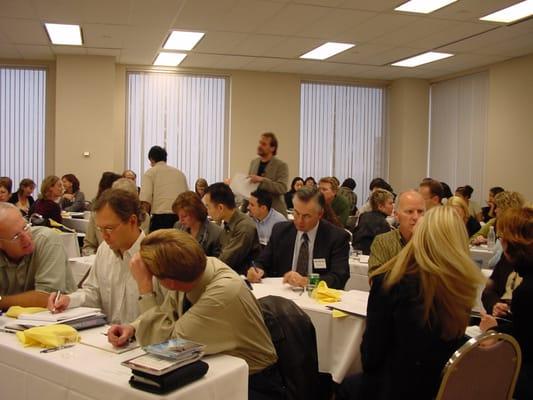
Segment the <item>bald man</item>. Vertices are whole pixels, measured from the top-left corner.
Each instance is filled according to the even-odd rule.
[[[424,214],[426,209],[424,197],[417,191],[412,190],[401,193],[397,198],[397,203],[395,209],[395,215],[399,223],[399,229],[384,233],[376,236],[373,242],[370,250],[369,267],[369,273],[385,263],[397,255],[412,237],[414,229],[418,221]]]
[[[49,293],[59,290],[65,293],[73,292],[76,287],[61,240],[58,234],[46,227],[33,227],[22,217],[20,212],[14,205],[7,203],[0,203],[0,309],[5,310],[12,306],[17,305],[27,307],[33,306],[46,307]]]

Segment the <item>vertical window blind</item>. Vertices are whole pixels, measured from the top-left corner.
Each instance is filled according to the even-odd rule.
[[[168,164],[179,168],[186,176],[191,189],[198,177],[206,178],[209,184],[222,180],[225,169],[227,109],[226,100],[227,78],[220,77],[143,72],[129,72],[128,77],[127,118],[127,166],[138,174],[139,179],[150,166],[147,157],[148,151],[154,145],[164,146],[168,153]]]
[[[38,188],[44,176],[45,152],[46,69],[15,67],[0,67],[0,176],[9,176],[13,181],[13,191],[18,190],[18,183],[24,178],[29,178],[35,181]]]
[[[428,174],[436,179],[447,182],[453,191],[459,186],[469,184],[475,189],[472,198],[479,202],[484,198],[486,189],[483,183],[485,163],[485,146],[488,127],[488,97],[489,85],[487,72],[482,72],[437,83],[431,86],[430,101],[430,132],[428,166]]]
[[[308,82],[302,82],[301,87],[300,143],[300,173],[304,179],[309,175],[318,179],[325,176],[336,176],[342,182],[345,178],[352,177],[357,183],[356,191],[360,206],[368,196],[368,187],[371,180],[376,177],[387,179],[388,163],[386,125],[386,89],[382,88]]]

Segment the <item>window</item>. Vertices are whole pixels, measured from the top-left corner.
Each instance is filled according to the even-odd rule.
[[[356,190],[359,206],[365,201],[368,195],[368,187],[371,180],[376,177],[387,179],[388,162],[386,136],[386,111],[385,107],[386,88],[304,82],[301,86],[300,161],[300,173],[304,179],[309,175],[318,179],[325,176],[336,176],[342,182],[345,178],[352,177],[357,183]]]
[[[24,178],[29,178],[35,181],[38,188],[44,176],[45,154],[45,112],[46,70],[34,68],[8,67],[0,67],[0,176],[9,176],[13,181],[13,191],[18,190],[18,183]]]
[[[483,180],[485,160],[485,139],[487,134],[488,108],[488,72],[474,74],[437,83],[431,86],[430,99],[430,132],[428,166],[428,174],[436,179],[448,183],[452,191],[459,186],[470,184],[474,189],[473,200],[482,201],[485,191]]]
[[[221,181],[225,170],[226,127],[227,121],[226,93],[227,79],[223,77],[173,74],[167,73],[131,72],[128,76],[127,119],[127,166],[140,176],[150,167],[147,157],[149,149],[154,145],[165,147],[168,153],[167,163],[178,168],[186,175],[190,189],[198,177],[206,178],[209,183]]]

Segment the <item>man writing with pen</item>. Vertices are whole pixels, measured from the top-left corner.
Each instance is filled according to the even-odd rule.
[[[326,282],[329,288],[343,289],[349,275],[349,235],[345,230],[337,227],[322,218],[325,204],[323,196],[316,189],[302,188],[295,193],[293,201],[294,209],[294,221],[280,222],[273,227],[269,242],[255,262],[247,271],[248,280],[255,283],[260,282],[263,277],[283,277],[284,282],[297,287],[306,287],[310,273],[320,273],[320,279]]]
[[[139,227],[143,215],[137,193],[119,189],[109,189],[101,195],[94,205],[96,227],[102,234],[104,240],[98,248],[95,261],[81,289],[68,295],[63,295],[57,300],[57,293],[52,293],[48,300],[48,308],[53,312],[61,312],[67,308],[83,306],[100,308],[106,316],[109,323],[123,323],[130,322],[136,319],[140,313],[138,305],[138,298],[139,294],[136,283],[129,269],[129,263],[135,253],[139,252],[140,244],[145,235]]]
[[[32,227],[22,216],[19,210],[13,205],[9,203],[0,203],[0,311],[16,305],[26,307],[46,307],[49,293],[59,290],[67,293],[75,290],[75,283],[67,263],[67,258],[59,235],[46,227]]]

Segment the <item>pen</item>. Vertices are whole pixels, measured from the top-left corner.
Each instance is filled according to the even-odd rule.
[[[69,345],[67,345],[59,346],[51,348],[49,348],[39,351],[42,353],[48,353],[57,351],[62,349],[69,348],[73,347],[75,345],[73,344]]]
[[[59,300],[61,296],[61,292],[59,289],[56,294],[56,296],[54,300],[54,312],[58,304]]]

